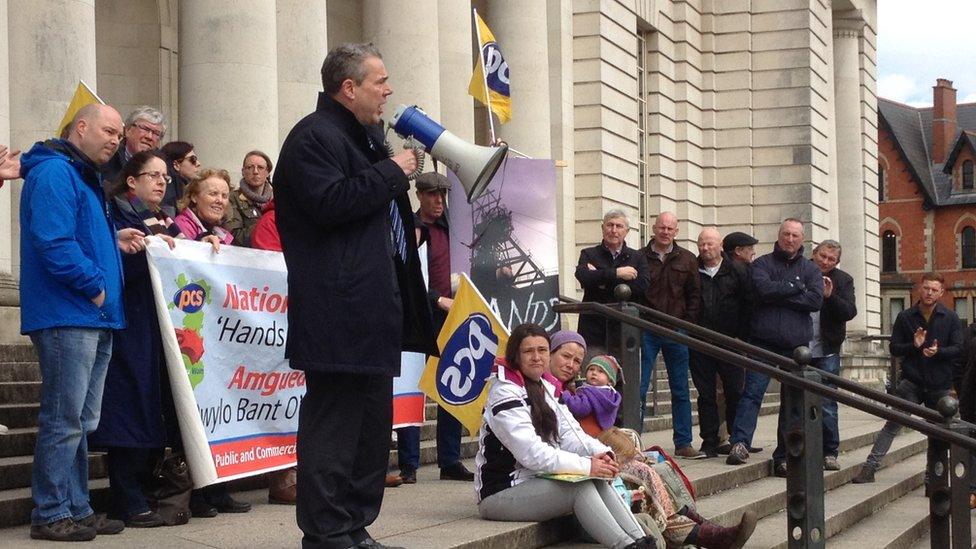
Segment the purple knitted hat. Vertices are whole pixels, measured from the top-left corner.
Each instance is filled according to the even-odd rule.
[[[567,343],[578,343],[586,354],[587,346],[582,336],[575,331],[567,330],[559,330],[550,336],[550,353],[555,352],[558,348]]]

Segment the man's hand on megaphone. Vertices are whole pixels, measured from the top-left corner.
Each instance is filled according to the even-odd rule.
[[[417,168],[417,157],[412,149],[406,149],[391,157],[394,162],[402,169],[405,175],[411,175]]]

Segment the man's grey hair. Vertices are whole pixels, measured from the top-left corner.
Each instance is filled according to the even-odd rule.
[[[127,128],[132,126],[138,121],[143,120],[153,124],[161,126],[163,135],[165,135],[166,127],[166,123],[165,118],[160,111],[150,106],[141,106],[130,113],[125,120],[125,125]]]
[[[623,219],[627,227],[630,228],[630,223],[629,219],[627,215],[623,210],[619,209],[612,209],[607,211],[603,217],[603,223],[605,223],[609,220],[618,218]]]
[[[826,239],[821,242],[813,249],[812,253],[816,254],[815,253],[822,248],[825,248],[829,250],[836,250],[838,255],[838,263],[840,259],[842,252],[842,246],[838,241],[830,239]]]
[[[324,92],[331,96],[336,94],[345,80],[350,79],[357,85],[362,83],[367,74],[363,62],[370,57],[383,58],[375,44],[371,43],[344,43],[332,49],[324,60],[321,70],[321,74]]]

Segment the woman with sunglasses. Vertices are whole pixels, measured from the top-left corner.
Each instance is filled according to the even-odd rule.
[[[195,178],[200,168],[200,163],[192,143],[181,141],[171,141],[162,147],[161,151],[167,160],[167,171],[171,181],[167,186],[165,195],[162,203],[169,216],[176,216],[177,203],[185,188],[191,180]]]

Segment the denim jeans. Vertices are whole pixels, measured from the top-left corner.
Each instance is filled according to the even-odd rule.
[[[895,388],[894,395],[914,403],[923,405],[929,408],[934,409],[941,398],[949,394],[949,390],[937,390],[924,388],[906,379],[902,379]],[[894,439],[901,429],[899,424],[889,420],[884,425],[877,437],[869,455],[866,460],[866,465],[875,471],[880,467],[882,459],[887,454]],[[926,482],[929,482],[930,472],[926,469]],[[931,459],[932,455],[930,448],[929,453]]]
[[[667,371],[672,403],[673,433],[673,441],[676,449],[690,446],[692,442],[692,414],[689,387],[689,352],[687,346],[666,338],[663,338],[649,332],[644,332],[642,340],[641,369],[641,417],[643,421],[646,405],[647,393],[650,386],[651,374],[659,352],[663,354]]]
[[[32,496],[35,507],[31,518],[32,524],[38,525],[51,523],[65,518],[82,519],[93,513],[89,503],[87,435],[97,427],[105,378],[112,347],[112,330],[85,328],[53,328],[31,332],[30,337],[38,354],[42,380],[41,399],[38,420],[38,432],[32,474]]]
[[[439,405],[436,423],[437,451],[437,461],[440,468],[454,466],[460,462],[460,446],[462,427],[459,421]],[[420,455],[420,426],[415,426],[397,428],[397,439],[398,463],[402,472],[406,467],[415,470],[419,467]]]
[[[750,370],[746,372],[743,392],[738,403],[735,420],[730,433],[730,444],[742,443],[747,446],[751,446],[760,410],[764,396],[770,381],[769,377]]]
[[[823,456],[837,456],[839,451],[839,439],[838,406],[835,400],[827,398],[822,398],[823,440]],[[840,371],[841,359],[838,352],[829,356],[814,358],[811,365],[830,374],[839,375]],[[832,383],[827,383],[832,389],[837,387]]]

